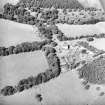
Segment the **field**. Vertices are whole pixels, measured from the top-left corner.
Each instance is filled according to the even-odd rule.
[[[34,26],[34,29],[33,26],[19,23],[13,22],[8,20],[0,19],[0,46],[4,46],[7,47],[13,45],[19,44],[23,42],[29,42],[36,41],[40,41],[40,37],[39,39],[38,35],[39,34],[38,31],[37,27]]]
[[[57,24],[58,28],[66,35],[64,36],[71,37],[72,37],[84,35],[88,35],[91,34],[89,35],[93,34],[97,34],[103,32],[105,32],[104,28],[105,26],[105,22],[101,22],[99,25],[99,23],[95,25],[75,25],[61,24]],[[103,28],[102,26],[103,24]]]
[[[16,85],[19,80],[26,78],[30,76],[36,76],[38,73],[46,71],[46,69],[50,68],[49,67],[46,59],[43,52],[39,51],[34,51],[36,52],[24,53],[16,55],[12,55],[5,57],[1,57],[0,60],[0,73],[1,83],[1,87],[3,87],[9,85]]]
[[[104,38],[102,39],[96,39],[93,41],[89,43],[91,45],[97,48],[97,49],[104,50],[105,52],[105,45],[104,47],[105,43],[105,39]]]
[[[105,1],[103,0],[94,0],[96,1],[92,0],[77,0],[85,7],[95,7],[103,9],[102,8],[101,1]]]
[[[78,78],[77,72],[75,71],[70,71],[66,73],[62,75],[61,75],[57,78],[39,86],[25,91],[21,93],[16,93],[15,95],[2,98],[1,97],[2,101],[3,99],[4,105],[27,105],[25,104],[32,105],[41,105],[39,104],[48,105],[83,105],[92,103],[96,100],[98,96],[98,92],[96,92],[95,87],[92,86],[88,91],[84,89],[85,88],[81,85],[81,81]],[[34,97],[38,94],[41,94],[43,98],[42,102],[41,103]]]

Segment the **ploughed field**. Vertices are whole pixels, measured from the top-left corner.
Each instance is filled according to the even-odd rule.
[[[18,85],[16,84],[20,81],[19,80],[32,76],[36,76],[40,73],[46,71],[46,69],[50,68],[49,67],[47,61],[43,52],[41,51],[37,51],[33,52],[23,53],[16,55],[9,55],[11,56],[1,57],[0,60],[0,76],[1,82],[0,80],[1,85],[0,88],[2,88],[8,85],[13,85],[11,86]]]
[[[86,64],[81,68],[78,70],[79,72],[80,77],[85,79],[87,81],[93,84],[105,84],[105,56],[101,57],[100,57],[87,64]]]
[[[37,27],[34,26],[34,29],[33,26],[19,23],[13,22],[9,20],[0,19],[0,46],[10,47],[8,46],[10,46],[19,44],[23,42],[29,42],[36,41],[40,41],[40,38],[38,37],[39,33]]]

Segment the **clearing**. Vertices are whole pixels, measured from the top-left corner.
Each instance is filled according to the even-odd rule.
[[[38,36],[39,33],[37,27],[34,26],[34,29],[33,26],[19,23],[8,20],[0,19],[0,46],[10,47],[8,46],[19,44],[23,42],[29,42],[36,41],[40,41],[40,38]]]

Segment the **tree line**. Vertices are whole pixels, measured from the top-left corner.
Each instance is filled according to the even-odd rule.
[[[11,46],[7,48],[5,47],[0,47],[0,56],[7,56],[13,54],[17,54],[26,52],[30,52],[38,50],[41,50],[44,45],[45,47],[45,45],[50,43],[53,41],[49,40],[43,40],[45,41],[37,42],[38,41],[30,42],[24,42],[15,46]]]
[[[93,40],[95,40],[92,38],[98,38],[96,39],[101,38],[105,38],[105,33],[96,34],[86,35],[82,35],[73,37],[69,37],[65,36],[63,32],[62,31],[58,29],[57,39],[61,41],[74,40],[87,38],[88,41]]]
[[[4,10],[2,16],[2,18],[7,19],[21,23],[33,25],[37,22],[35,17],[29,14],[31,13],[29,12],[24,8],[23,7],[16,4],[17,5],[13,5],[9,3],[8,3],[4,5]]]
[[[35,7],[48,8],[54,7],[57,8],[83,8],[83,6],[76,0],[21,0],[19,3],[19,4],[24,6],[25,7],[30,8]]]

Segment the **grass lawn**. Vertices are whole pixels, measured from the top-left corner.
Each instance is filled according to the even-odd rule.
[[[105,38],[101,38],[103,39],[94,39],[94,41],[88,43],[91,45],[97,48],[97,49],[104,50],[105,52],[105,45],[104,47],[105,43]]]
[[[103,32],[105,32],[103,29],[104,27],[105,29],[105,24],[104,26],[105,22],[101,22],[99,25],[99,23],[95,25],[75,25],[61,24],[57,24],[58,28],[68,37],[74,37],[84,35],[88,35],[91,34],[89,35],[93,34],[97,34]],[[103,28],[102,26],[103,24]]]
[[[48,82],[44,84],[42,84],[36,87],[31,88],[33,89],[26,90],[20,93],[16,93],[16,94],[12,96],[2,97],[2,101],[3,100],[5,104],[4,105],[35,105],[41,105],[42,102],[42,105],[83,105],[87,104],[92,105],[89,103],[92,103],[97,98],[98,94],[96,93],[94,88],[92,86],[89,90],[85,90],[81,83],[80,79],[78,79],[78,73],[77,75],[76,71],[70,71],[63,74],[59,76],[59,77]],[[41,94],[43,99],[41,103],[39,102],[38,101],[35,97],[37,94]]]
[[[41,72],[47,71],[45,70],[49,68],[47,61],[43,52],[39,51],[35,51],[35,52],[22,53],[17,55],[12,55],[4,57],[1,57],[0,60],[0,72],[1,82],[1,86],[0,86],[1,88],[8,85],[13,85],[13,86],[17,84],[18,81],[19,83],[19,80],[26,78],[30,76],[35,76]]]
[[[28,41],[29,42],[36,41],[40,41],[40,38],[38,36],[39,33],[38,32],[37,26],[36,28],[35,26],[33,30],[33,26],[24,24],[18,23],[8,20],[0,19],[0,46],[5,46],[7,47],[13,45],[20,44],[20,43]]]

